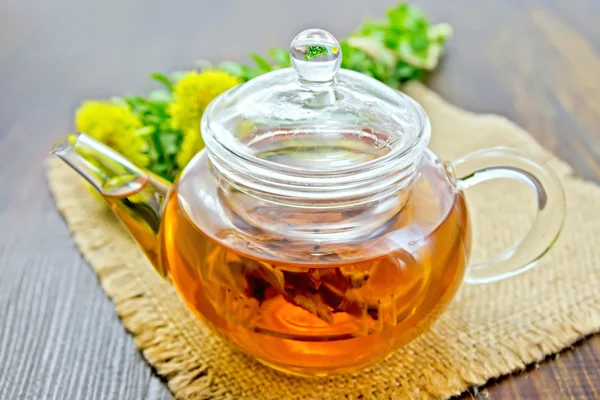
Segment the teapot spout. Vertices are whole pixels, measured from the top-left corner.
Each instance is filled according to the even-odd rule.
[[[167,181],[147,171],[136,166],[123,156],[102,143],[83,133],[77,133],[68,136],[57,142],[52,150],[52,154],[58,157],[80,174],[103,198],[123,224],[157,270],[164,278],[167,274],[166,265],[162,265],[160,254],[160,234],[163,206],[168,195],[171,184]]]

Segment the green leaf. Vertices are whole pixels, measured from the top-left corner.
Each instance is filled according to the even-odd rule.
[[[155,102],[162,102],[166,103],[170,102],[174,99],[173,98],[170,92],[167,92],[163,90],[156,90],[151,92],[148,96],[148,99]]]
[[[201,59],[195,61],[195,64],[198,69],[202,71],[202,70],[206,70],[213,69],[213,66],[211,62],[207,60]]]
[[[153,164],[154,163],[158,161],[159,155],[153,143],[149,143],[149,149],[147,153]]]
[[[167,179],[172,180],[169,175],[168,173],[170,169],[169,165],[165,163],[155,163],[149,167],[150,171],[154,173]]]
[[[289,51],[285,49],[277,48],[270,48],[269,50],[269,54],[274,61],[281,67],[287,67],[291,66],[291,61]]]
[[[145,137],[153,134],[155,130],[152,126],[144,126],[136,130],[136,134],[140,135]]]
[[[427,34],[429,40],[442,44],[446,41],[446,39],[452,35],[453,31],[452,27],[449,24],[443,23],[431,26],[429,26]]]
[[[151,78],[159,82],[165,86],[169,91],[172,91],[173,87],[173,85],[169,78],[165,75],[161,73],[151,73]]]
[[[128,104],[124,98],[123,97],[115,96],[114,96],[109,99],[113,102],[113,103],[123,105],[128,106]]]
[[[179,138],[176,132],[163,132],[159,137],[161,145],[163,150],[166,155],[174,155],[178,153],[179,147]]]
[[[265,59],[256,53],[250,53],[250,57],[254,60],[257,65],[262,72],[268,72],[273,70],[273,68],[269,62]]]
[[[239,64],[234,62],[226,61],[225,62],[221,62],[218,66],[219,69],[230,74],[238,77],[242,77],[244,72],[243,67]]]
[[[424,16],[418,7],[401,3],[396,7],[388,10],[387,15],[390,27],[402,31],[409,31],[414,30],[419,23],[423,23],[428,24]]]
[[[185,76],[186,72],[184,71],[176,71],[172,73],[171,72],[171,77],[174,82],[175,83]]]
[[[426,52],[430,44],[430,42],[426,35],[420,35],[412,38],[411,42],[410,42],[413,49],[416,53],[422,53]]]
[[[258,68],[254,68],[246,66],[242,66],[243,71],[241,76],[243,80],[247,81],[256,77],[262,74],[262,73]]]

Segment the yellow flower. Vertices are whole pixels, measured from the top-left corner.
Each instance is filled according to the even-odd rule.
[[[194,72],[187,72],[174,86],[173,92],[174,100],[169,106],[168,110],[171,117],[170,123],[173,129],[180,129],[183,133],[183,138],[180,149],[176,157],[176,161],[180,169],[184,168],[194,155],[205,146],[200,133],[200,123],[203,112],[213,99],[225,91],[241,83],[238,78],[222,71],[208,70],[200,73]]]
[[[169,113],[171,116],[171,124],[174,129],[180,129],[184,131],[191,129],[199,129],[199,126],[202,114],[210,102],[217,96],[223,92],[237,85],[242,82],[238,78],[225,72],[219,71],[208,70],[201,73],[193,72],[187,72],[174,86],[174,100],[169,107]]]
[[[201,135],[199,129],[190,129],[185,131],[181,145],[178,153],[176,156],[176,162],[180,169],[183,169],[194,156],[197,153],[204,147],[204,143]]]
[[[85,133],[114,149],[135,164],[142,167],[146,167],[149,163],[149,157],[145,152],[147,144],[144,140],[136,131],[142,127],[141,122],[126,106],[110,102],[90,101],[85,101],[77,111],[75,119],[76,130]]]

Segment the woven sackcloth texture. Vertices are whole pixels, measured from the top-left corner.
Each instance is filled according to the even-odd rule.
[[[489,285],[463,285],[449,309],[429,331],[377,365],[354,375],[317,379],[290,377],[270,369],[231,348],[201,325],[186,308],[170,285],[157,274],[106,206],[93,197],[76,174],[55,159],[49,162],[49,180],[58,208],[63,215],[81,252],[97,274],[106,293],[114,302],[117,313],[147,360],[166,381],[176,397],[182,399],[360,399],[447,398],[494,378],[520,369],[568,346],[581,337],[600,330],[600,251],[597,240],[600,236],[600,187],[573,176],[569,167],[541,147],[528,133],[502,117],[469,113],[449,104],[419,83],[402,89],[422,104],[431,119],[433,131],[431,146],[443,159],[450,160],[476,149],[499,145],[505,145],[527,149],[542,155],[558,173],[565,187],[567,202],[566,224],[560,239],[537,267],[519,276]],[[534,215],[535,199],[527,185],[502,181],[481,184],[469,190],[467,196],[474,227],[473,259],[488,257],[519,239],[526,231]]]

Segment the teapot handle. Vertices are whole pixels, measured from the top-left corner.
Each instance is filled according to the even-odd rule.
[[[467,270],[465,282],[472,284],[489,283],[517,275],[533,267],[542,256],[550,249],[557,239],[564,224],[565,212],[565,194],[558,176],[546,163],[530,153],[518,149],[505,147],[494,147],[476,151],[447,164],[456,179],[455,184],[459,190],[464,190],[483,182],[494,179],[513,179],[528,184],[537,196],[537,214],[530,230],[521,241],[511,248],[505,250],[493,258],[484,261],[472,263]]]

